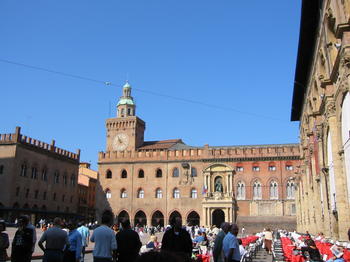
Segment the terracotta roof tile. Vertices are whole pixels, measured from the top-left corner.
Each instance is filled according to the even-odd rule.
[[[172,139],[168,140],[152,141],[145,141],[142,146],[137,149],[140,150],[146,150],[163,149],[168,149],[175,145],[179,143],[183,144],[183,141],[180,139]]]

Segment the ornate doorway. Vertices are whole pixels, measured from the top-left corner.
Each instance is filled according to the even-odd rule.
[[[225,220],[225,215],[223,210],[221,209],[215,209],[212,214],[212,224],[215,225],[216,225],[219,229],[221,225]]]

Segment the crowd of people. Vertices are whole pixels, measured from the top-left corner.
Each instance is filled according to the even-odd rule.
[[[36,229],[31,223],[28,216],[22,216],[17,219],[17,229],[11,244],[11,262],[30,262],[35,248],[36,242],[43,253],[43,262],[77,262],[84,261],[85,250],[90,241],[94,243],[93,256],[94,262],[115,261],[121,262],[146,261],[191,261],[200,255],[208,258],[213,257],[215,261],[239,261],[244,249],[241,241],[237,239],[238,229],[236,224],[223,223],[220,229],[215,226],[208,228],[197,226],[183,226],[181,217],[173,217],[167,227],[151,227],[147,228],[138,225],[132,229],[129,219],[124,219],[118,226],[112,225],[113,215],[107,212],[102,217],[101,224],[95,227],[91,234],[88,226],[81,220],[79,224],[72,220],[66,223],[57,217],[47,227],[45,222],[40,224],[43,233],[37,242]],[[5,223],[0,221],[0,262],[8,259],[7,252],[10,246],[9,236],[7,235]],[[144,234],[150,234],[149,241],[143,246],[140,237]],[[162,232],[162,241],[158,242],[157,232]]]
[[[94,243],[93,258],[95,262],[115,261],[122,262],[167,261],[191,261],[201,259],[200,261],[229,262],[241,262],[248,252],[247,247],[255,242],[261,244],[268,254],[272,254],[275,239],[281,239],[284,251],[285,261],[293,262],[316,261],[339,262],[350,262],[350,252],[345,248],[350,248],[350,244],[336,242],[330,243],[321,232],[316,236],[312,236],[307,232],[303,234],[281,230],[273,231],[266,229],[254,236],[244,236],[244,230],[240,231],[242,239],[238,238],[239,230],[238,225],[225,222],[219,227],[183,226],[181,217],[171,217],[170,225],[163,227],[153,227],[146,228],[138,225],[132,229],[129,219],[123,220],[118,226],[112,225],[113,215],[107,212],[102,215],[101,224],[95,227],[91,234],[88,226],[81,220],[79,224],[72,220],[66,223],[59,218],[55,218],[48,228],[43,227],[43,233],[38,241],[38,246],[43,252],[43,262],[84,262],[85,250],[90,241]],[[11,244],[11,262],[30,262],[37,241],[36,228],[30,222],[28,216],[20,216],[18,220],[18,227]],[[0,261],[8,260],[7,253],[10,243],[5,223],[0,221]],[[143,246],[141,240],[147,234],[148,242]],[[157,232],[162,232],[162,240],[158,242]]]

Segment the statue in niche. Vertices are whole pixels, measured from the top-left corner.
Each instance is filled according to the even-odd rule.
[[[223,187],[221,179],[221,177],[219,177],[215,179],[215,192],[219,192],[222,193],[223,191]]]

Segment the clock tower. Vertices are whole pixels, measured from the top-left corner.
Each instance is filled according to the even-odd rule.
[[[136,106],[133,99],[131,95],[131,86],[127,81],[123,88],[123,95],[121,96],[117,105],[117,117],[108,119],[106,120],[107,136],[107,140],[106,151],[134,151],[143,144],[144,140],[145,122],[139,118],[135,115],[136,111]]]

